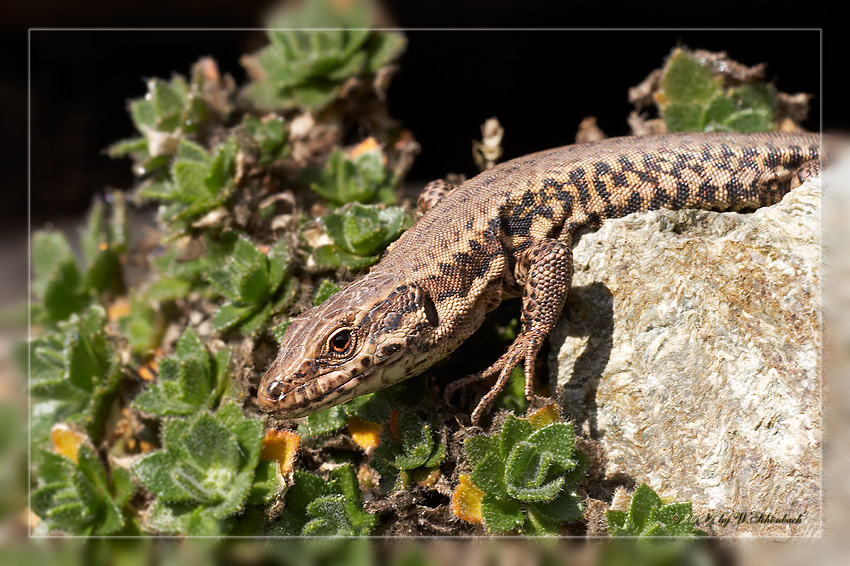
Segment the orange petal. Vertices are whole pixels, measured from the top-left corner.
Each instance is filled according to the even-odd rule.
[[[74,430],[61,422],[51,429],[51,439],[54,446],[54,452],[67,458],[77,464],[79,451],[81,444],[86,441],[85,435]]]
[[[468,474],[462,474],[459,478],[459,483],[452,496],[452,510],[455,516],[466,522],[473,523],[483,523],[483,518],[481,509],[482,499],[485,493],[472,483]]]
[[[296,433],[291,431],[268,429],[262,443],[262,448],[260,458],[263,460],[273,460],[278,462],[281,473],[285,475],[292,471],[294,464],[294,460],[300,444],[300,436]]]
[[[380,424],[365,420],[352,415],[348,422],[347,428],[349,434],[356,444],[362,448],[368,454],[379,445],[381,440],[380,436],[383,428]]]
[[[126,317],[130,314],[130,304],[127,297],[119,297],[114,300],[107,310],[107,316],[108,320],[113,321]]]
[[[380,146],[374,137],[369,137],[364,140],[352,148],[349,152],[349,157],[353,159],[365,153],[373,151],[380,151]]]
[[[553,403],[545,406],[530,414],[523,418],[531,424],[533,430],[537,430],[549,425],[560,421],[560,414],[558,405]]]
[[[144,380],[149,382],[155,380],[155,375],[150,366],[150,363],[140,367],[137,372],[140,377]]]

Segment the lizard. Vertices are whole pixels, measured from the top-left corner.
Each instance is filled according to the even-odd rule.
[[[454,188],[444,182],[429,183],[418,203],[424,215],[394,242],[373,269],[319,305],[297,316],[286,330],[276,358],[261,379],[256,397],[259,408],[277,418],[299,418],[418,375],[453,351],[482,325],[485,315],[506,299],[521,297],[521,332],[494,365],[447,386],[444,397],[473,382],[496,379],[469,417],[477,425],[516,367],[524,365],[526,398],[534,399],[534,361],[561,312],[571,285],[573,237],[580,228],[597,228],[601,221],[647,210],[695,208],[733,212],[777,203],[784,194],[819,172],[831,152],[831,140],[823,152],[819,133],[750,133],[689,133],[613,138],[541,151],[498,164]]]

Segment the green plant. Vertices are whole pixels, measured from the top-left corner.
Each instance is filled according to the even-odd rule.
[[[161,302],[174,300],[184,297],[193,289],[208,295],[211,290],[205,276],[210,271],[218,268],[232,256],[236,244],[239,239],[240,233],[233,231],[218,232],[204,231],[193,238],[181,238],[167,242],[163,253],[152,259],[151,263],[155,270],[156,275],[151,283],[142,293],[147,299]],[[193,252],[191,248],[199,248]]]
[[[31,341],[30,392],[35,402],[50,402],[50,412],[43,410],[34,412],[32,425],[33,436],[43,441],[47,432],[55,422],[64,421],[81,425],[97,443],[103,435],[103,425],[111,403],[122,377],[122,363],[112,340],[105,331],[106,317],[103,307],[93,305],[59,324],[57,329],[45,332]]]
[[[232,194],[234,187],[236,144],[235,139],[231,137],[211,155],[202,146],[182,138],[178,141],[175,159],[172,162],[170,179],[144,186],[139,192],[140,196],[166,203],[159,212],[161,222],[170,227],[174,233],[183,233],[201,216],[224,204]]]
[[[383,208],[376,206],[368,206],[354,203],[338,211],[325,214],[320,221],[333,243],[321,246],[313,250],[311,257],[314,264],[321,269],[335,269],[341,267],[354,270],[363,268],[376,262],[387,245],[397,238],[403,231],[405,217],[403,209],[396,207]]]
[[[118,304],[127,306],[126,313],[120,313],[115,317],[122,335],[126,337],[132,348],[134,353],[145,356],[155,351],[161,340],[164,330],[164,319],[157,303],[143,292],[131,293],[127,302],[119,302]],[[111,307],[115,310],[116,304]]]
[[[283,11],[270,20],[268,35],[270,44],[252,56],[244,57],[242,62],[254,80],[241,91],[242,99],[260,111],[289,110],[298,107],[314,111],[322,110],[336,99],[348,79],[374,74],[401,54],[405,46],[404,36],[397,32],[370,31],[370,2],[348,2],[348,7],[325,0],[304,2],[300,9]]]
[[[350,462],[331,469],[328,480],[307,472],[296,470],[294,474],[294,484],[286,491],[283,513],[270,529],[270,534],[278,535],[329,536],[361,536],[368,535],[377,523],[377,517],[362,510],[360,491],[354,469]]]
[[[273,114],[261,119],[247,114],[243,120],[243,126],[257,144],[260,150],[259,164],[266,165],[287,154],[288,150],[286,143],[287,133],[283,118]]]
[[[163,448],[139,458],[131,469],[143,486],[157,497],[145,522],[145,527],[150,531],[194,535],[223,535],[232,528],[234,515],[242,511],[253,501],[265,498],[251,491],[267,492],[276,486],[268,478],[272,463],[261,466],[262,474],[257,474],[263,431],[262,420],[245,417],[235,403],[228,402],[214,413],[203,411],[188,419],[177,418],[164,421],[162,427],[162,440]]]
[[[606,518],[611,536],[615,538],[622,537],[680,537],[684,539],[691,539],[706,533],[694,527],[691,521],[693,517],[692,506],[690,502],[681,502],[664,504],[656,492],[645,484],[641,484],[637,487],[632,495],[628,511],[610,510],[606,512]]]
[[[384,493],[408,488],[416,476],[426,476],[436,469],[447,455],[447,446],[434,425],[427,423],[411,411],[403,409],[392,413],[389,426],[383,426],[383,434],[379,445],[373,452],[370,465],[381,474],[381,486]]]
[[[210,354],[193,329],[186,329],[177,343],[175,355],[159,359],[159,380],[136,397],[133,404],[136,409],[158,417],[189,415],[212,406],[222,394],[227,382],[226,378],[230,355],[228,348],[221,349],[214,357]]]
[[[46,522],[46,530],[60,530],[73,535],[109,535],[119,533],[127,523],[122,510],[137,489],[125,468],[113,466],[109,480],[99,458],[90,441],[87,437],[68,428],[60,426],[55,428],[52,434],[56,452],[41,449],[35,454],[38,465],[37,485],[31,495],[32,510]]]
[[[134,170],[138,176],[149,176],[161,181],[168,175],[167,166],[174,155],[178,153],[180,142],[188,137],[205,142],[206,128],[209,124],[223,120],[229,112],[229,106],[226,101],[228,86],[221,85],[216,64],[212,59],[206,58],[193,65],[191,81],[180,75],[175,75],[170,81],[154,78],[147,81],[147,91],[144,96],[130,101],[128,105],[129,113],[134,125],[141,136],[116,142],[106,150],[112,158],[131,156],[134,161]]]
[[[227,259],[221,268],[210,270],[207,274],[207,279],[212,286],[228,300],[216,312],[212,321],[217,331],[223,331],[238,325],[243,333],[251,335],[256,334],[262,329],[270,316],[286,308],[296,297],[298,290],[298,281],[288,276],[291,254],[288,246],[284,240],[277,241],[266,254],[259,249],[245,236],[240,236],[234,247],[232,256]]]
[[[385,169],[384,156],[378,145],[352,156],[338,148],[332,153],[323,169],[318,171],[309,171],[305,176],[311,189],[326,199],[334,206],[355,202],[366,204],[377,202],[391,204],[395,202],[394,189],[396,182],[392,175]]]
[[[319,306],[341,289],[338,285],[327,279],[323,279],[319,285],[318,290],[317,288],[313,302],[313,306]]]
[[[657,493],[646,485],[641,483],[633,492],[627,511],[611,510],[606,512],[607,525],[613,543],[605,546],[599,556],[599,563],[608,566],[698,566],[716,563],[698,542],[705,533],[693,525],[692,505],[688,502],[663,503]]]
[[[582,515],[582,506],[575,488],[583,477],[589,462],[585,455],[574,449],[575,440],[572,424],[547,420],[521,419],[509,414],[497,434],[470,437],[464,443],[464,448],[472,469],[461,490],[455,492],[455,514],[468,519],[478,515],[489,532],[500,533],[516,530],[523,533],[557,533],[559,524],[580,519]],[[470,482],[479,491],[478,497],[469,486]],[[464,507],[480,506],[480,511]]]
[[[307,417],[304,424],[299,426],[299,433],[306,438],[314,438],[334,432],[346,426],[353,416],[374,423],[385,423],[389,421],[393,411],[397,409],[404,399],[414,397],[419,394],[413,390],[422,383],[418,380],[407,380],[382,390],[357,397],[347,402],[313,414]]]
[[[80,246],[83,262],[79,264],[64,235],[56,231],[41,231],[34,234],[32,243],[33,265],[36,275],[33,285],[33,291],[40,299],[40,304],[33,304],[33,315],[36,320],[52,325],[80,311],[93,302],[97,302],[106,294],[116,294],[123,290],[124,285],[121,269],[121,257],[126,252],[128,231],[124,199],[122,193],[116,192],[110,196],[113,202],[107,219],[105,204],[96,200],[90,211],[86,225],[80,235]]]
[[[668,131],[715,131],[748,132],[770,131],[774,129],[774,104],[775,90],[772,85],[761,83],[746,84],[729,88],[723,88],[723,80],[685,50],[676,49],[668,60],[663,72],[660,90],[656,98]]]

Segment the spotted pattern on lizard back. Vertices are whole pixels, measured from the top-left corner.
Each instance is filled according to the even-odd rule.
[[[447,397],[466,384],[495,377],[496,383],[471,414],[476,423],[517,365],[524,364],[527,396],[532,397],[534,358],[559,315],[569,290],[572,272],[572,237],[579,228],[593,228],[605,219],[658,208],[699,208],[723,211],[756,208],[778,202],[785,193],[817,170],[823,155],[818,134],[737,134],[713,133],[618,138],[558,148],[524,156],[493,167],[455,188],[433,185],[419,205],[429,211],[393,245],[384,258],[372,270],[323,304],[300,315],[287,331],[277,358],[261,381],[258,397],[259,408],[285,418],[299,417],[412,377],[449,354],[480,326],[486,314],[506,298],[522,296],[522,332],[494,365],[447,388]],[[329,352],[329,339],[342,328],[353,336],[351,347],[345,353]]]

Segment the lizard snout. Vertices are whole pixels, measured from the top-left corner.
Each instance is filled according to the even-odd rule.
[[[297,378],[303,378],[303,374],[289,371],[288,372],[279,356],[267,370],[260,381],[257,394],[257,404],[260,409],[265,412],[274,412],[282,409],[287,396],[292,390],[296,388],[301,380]]]

